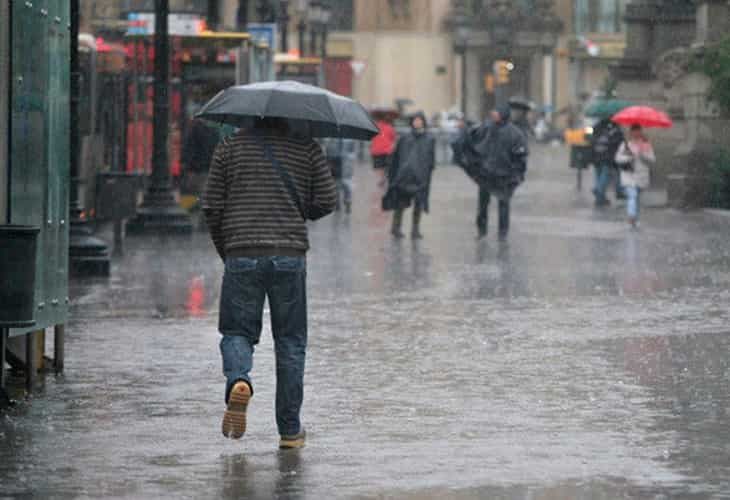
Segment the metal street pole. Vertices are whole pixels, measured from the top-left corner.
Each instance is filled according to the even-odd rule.
[[[192,233],[192,225],[189,215],[176,202],[172,191],[169,167],[168,144],[169,120],[169,45],[168,25],[169,0],[155,0],[154,68],[153,141],[152,172],[149,185],[142,205],[138,210],[137,216],[127,223],[127,232],[133,234]]]
[[[240,31],[244,31],[248,22],[248,12],[249,0],[239,0],[239,5],[237,11],[237,26]]]
[[[290,19],[288,10],[289,10],[289,0],[281,0],[280,10],[281,9],[280,15],[281,33],[282,53],[288,53],[289,49],[289,38],[288,33],[289,29],[289,23]]]
[[[219,5],[218,0],[208,0],[207,13],[207,21],[208,29],[215,31],[217,29],[219,18]]]
[[[72,273],[78,275],[109,276],[110,272],[110,260],[108,248],[105,242],[93,236],[93,230],[90,224],[82,215],[83,211],[79,199],[79,185],[80,171],[79,167],[80,139],[78,113],[80,98],[80,70],[78,44],[79,26],[79,0],[70,0],[70,52],[69,123],[70,201],[69,210],[70,216],[69,239],[69,268]]]
[[[298,43],[299,47],[300,57],[304,57],[306,52],[305,40],[306,30],[307,26],[305,21],[302,17],[297,25],[298,29]]]
[[[317,51],[317,33],[315,24],[312,24],[311,28],[310,29],[310,53],[312,57],[316,57]]]
[[[462,54],[461,77],[461,104],[462,116],[465,122],[466,121],[467,111],[467,56],[466,46],[465,46]]]
[[[327,88],[327,67],[326,69],[327,51],[328,28],[327,24],[322,24],[322,35],[320,51],[321,63],[320,62],[321,80],[321,84],[322,88]]]

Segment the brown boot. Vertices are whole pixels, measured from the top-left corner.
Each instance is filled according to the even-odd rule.
[[[299,449],[305,447],[306,436],[306,432],[302,429],[298,434],[291,436],[280,436],[279,448],[283,450],[288,449]]]
[[[222,424],[222,431],[223,435],[232,439],[240,439],[244,434],[246,430],[246,417],[247,407],[252,394],[249,384],[243,381],[240,381],[235,383],[230,393],[226,411],[225,411]]]

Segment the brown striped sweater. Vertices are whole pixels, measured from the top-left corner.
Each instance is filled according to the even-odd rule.
[[[309,248],[306,223],[276,169],[267,158],[257,138],[242,129],[236,134],[225,139],[216,147],[202,198],[202,206],[213,242],[222,258],[238,251],[257,252],[268,255],[283,251],[306,252]],[[274,156],[289,174],[297,190],[307,219],[316,220],[332,212],[336,202],[335,183],[320,146],[311,139],[303,139],[267,134],[263,138],[271,147]]]

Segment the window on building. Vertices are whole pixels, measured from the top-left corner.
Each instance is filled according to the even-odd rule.
[[[574,0],[574,25],[576,34],[591,33],[618,33],[623,31],[625,6],[628,0]]]
[[[354,0],[337,0],[329,2],[332,8],[332,13],[331,28],[336,31],[352,31],[355,25],[354,18]]]

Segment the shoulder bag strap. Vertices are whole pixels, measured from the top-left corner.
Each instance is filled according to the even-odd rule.
[[[268,160],[273,166],[284,183],[287,190],[291,198],[294,202],[302,218],[306,221],[306,218],[298,192],[291,177],[287,171],[274,156],[271,146],[270,146],[260,135],[254,134],[257,140],[263,149],[264,153]]]

